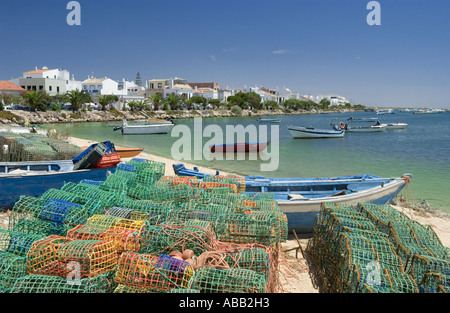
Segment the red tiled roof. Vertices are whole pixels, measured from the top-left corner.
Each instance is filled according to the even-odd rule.
[[[23,74],[41,74],[47,71],[49,71],[52,69],[38,69],[40,70],[35,70],[26,72]]]
[[[26,90],[17,85],[9,81],[0,81],[0,91],[24,91]]]

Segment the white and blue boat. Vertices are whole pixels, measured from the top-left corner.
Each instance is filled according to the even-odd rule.
[[[371,175],[362,175],[325,178],[268,178],[261,176],[249,176],[245,178],[246,194],[255,195],[259,193],[272,193],[279,206],[286,215],[288,222],[289,231],[295,230],[296,233],[311,233],[313,228],[313,223],[316,215],[320,213],[321,204],[325,202],[330,202],[357,205],[358,203],[389,204],[412,178],[412,174],[406,174],[400,177],[387,178]],[[199,172],[198,169],[190,170],[185,168],[183,164],[177,164],[173,166],[176,175],[183,176],[195,176],[202,180],[206,174]],[[216,175],[220,175],[217,171]]]
[[[365,175],[349,176],[326,178],[269,178],[258,176],[251,176],[245,177],[246,189],[246,193],[251,194],[256,194],[262,192],[268,192],[272,193],[279,206],[286,215],[288,222],[288,227],[290,231],[294,230],[298,233],[308,233],[312,232],[313,223],[316,216],[320,211],[320,207],[322,203],[327,202],[340,203],[352,205],[357,205],[358,203],[389,204],[411,179],[412,174],[406,174],[402,176],[394,178],[384,178],[372,175]]]
[[[293,137],[296,138],[300,138],[304,139],[311,138],[342,138],[346,132],[343,130],[323,129],[319,129],[311,127],[291,126],[289,126],[288,129]]]

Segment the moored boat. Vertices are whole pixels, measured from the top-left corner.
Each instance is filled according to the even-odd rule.
[[[245,142],[247,143],[243,143],[221,144],[217,144],[210,145],[210,150],[212,153],[221,152],[231,152],[235,153],[242,152],[260,152],[266,149],[269,144],[269,142],[257,142],[253,143]]]
[[[386,127],[385,125],[381,124],[381,123],[378,119],[374,118],[364,118],[356,119],[352,117],[351,116],[348,120],[347,118],[347,123],[342,123],[344,122],[339,123],[341,129],[345,129],[346,132],[381,132],[385,131]],[[376,123],[372,125],[354,124],[357,123],[368,123]]]
[[[389,123],[385,124],[381,124],[387,128],[385,129],[403,129],[407,126],[409,125],[405,123]]]
[[[145,148],[133,148],[119,147],[115,147],[115,152],[119,153],[121,159],[122,158],[131,158],[139,155],[144,149]],[[84,150],[88,148],[87,146],[83,146],[85,147],[80,147]]]
[[[256,120],[260,123],[280,123],[281,121],[280,119],[272,118],[259,118]]]
[[[294,138],[338,138],[343,137],[345,133],[344,130],[335,130],[319,129],[310,127],[290,126],[288,128]]]
[[[121,127],[114,128],[115,131],[120,129],[123,135],[133,134],[137,135],[142,134],[167,134],[174,126],[174,124],[170,122],[164,123],[154,123],[142,125],[129,125],[125,119]]]

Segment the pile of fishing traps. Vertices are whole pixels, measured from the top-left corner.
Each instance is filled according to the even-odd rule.
[[[354,206],[335,203],[322,203],[320,214],[315,217],[313,238],[309,243],[307,249],[317,273],[317,277],[323,292],[342,293],[437,293],[450,291],[450,249],[442,245],[438,237],[429,226],[424,226],[410,219],[402,213],[389,205],[378,205],[363,203]]]
[[[49,189],[40,197],[22,196],[11,211],[8,230],[0,230],[0,293],[176,293],[187,292],[200,293],[252,293],[275,292],[280,288],[278,277],[278,262],[281,245],[287,238],[287,220],[271,194],[245,195],[245,179],[234,176],[213,176],[201,181],[192,177],[174,177],[164,176],[166,164],[136,158],[121,164],[103,181],[84,180],[78,183],[67,183],[60,189]]]
[[[37,161],[60,160],[71,160],[82,152],[81,148],[73,144],[67,142],[63,140],[55,139],[39,134],[18,134],[10,132],[2,132],[0,135],[0,145],[2,148],[2,152],[0,155],[0,161],[5,162]]]

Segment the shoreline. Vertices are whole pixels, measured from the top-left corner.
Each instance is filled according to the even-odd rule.
[[[229,110],[223,110],[212,109],[207,110],[153,111],[122,111],[114,110],[100,111],[96,110],[88,111],[79,111],[75,112],[69,111],[59,111],[33,112],[17,110],[5,111],[13,114],[9,118],[0,117],[0,124],[22,124],[27,122],[33,125],[62,124],[69,123],[100,122],[107,122],[122,121],[124,118],[128,120],[140,120],[149,118],[160,119],[181,119],[198,117],[209,118],[232,117],[272,116],[291,115],[326,114],[339,113],[351,113],[360,111],[351,109],[326,111],[322,110],[315,111],[297,110],[299,111],[273,110],[243,110],[241,115],[233,113]]]

